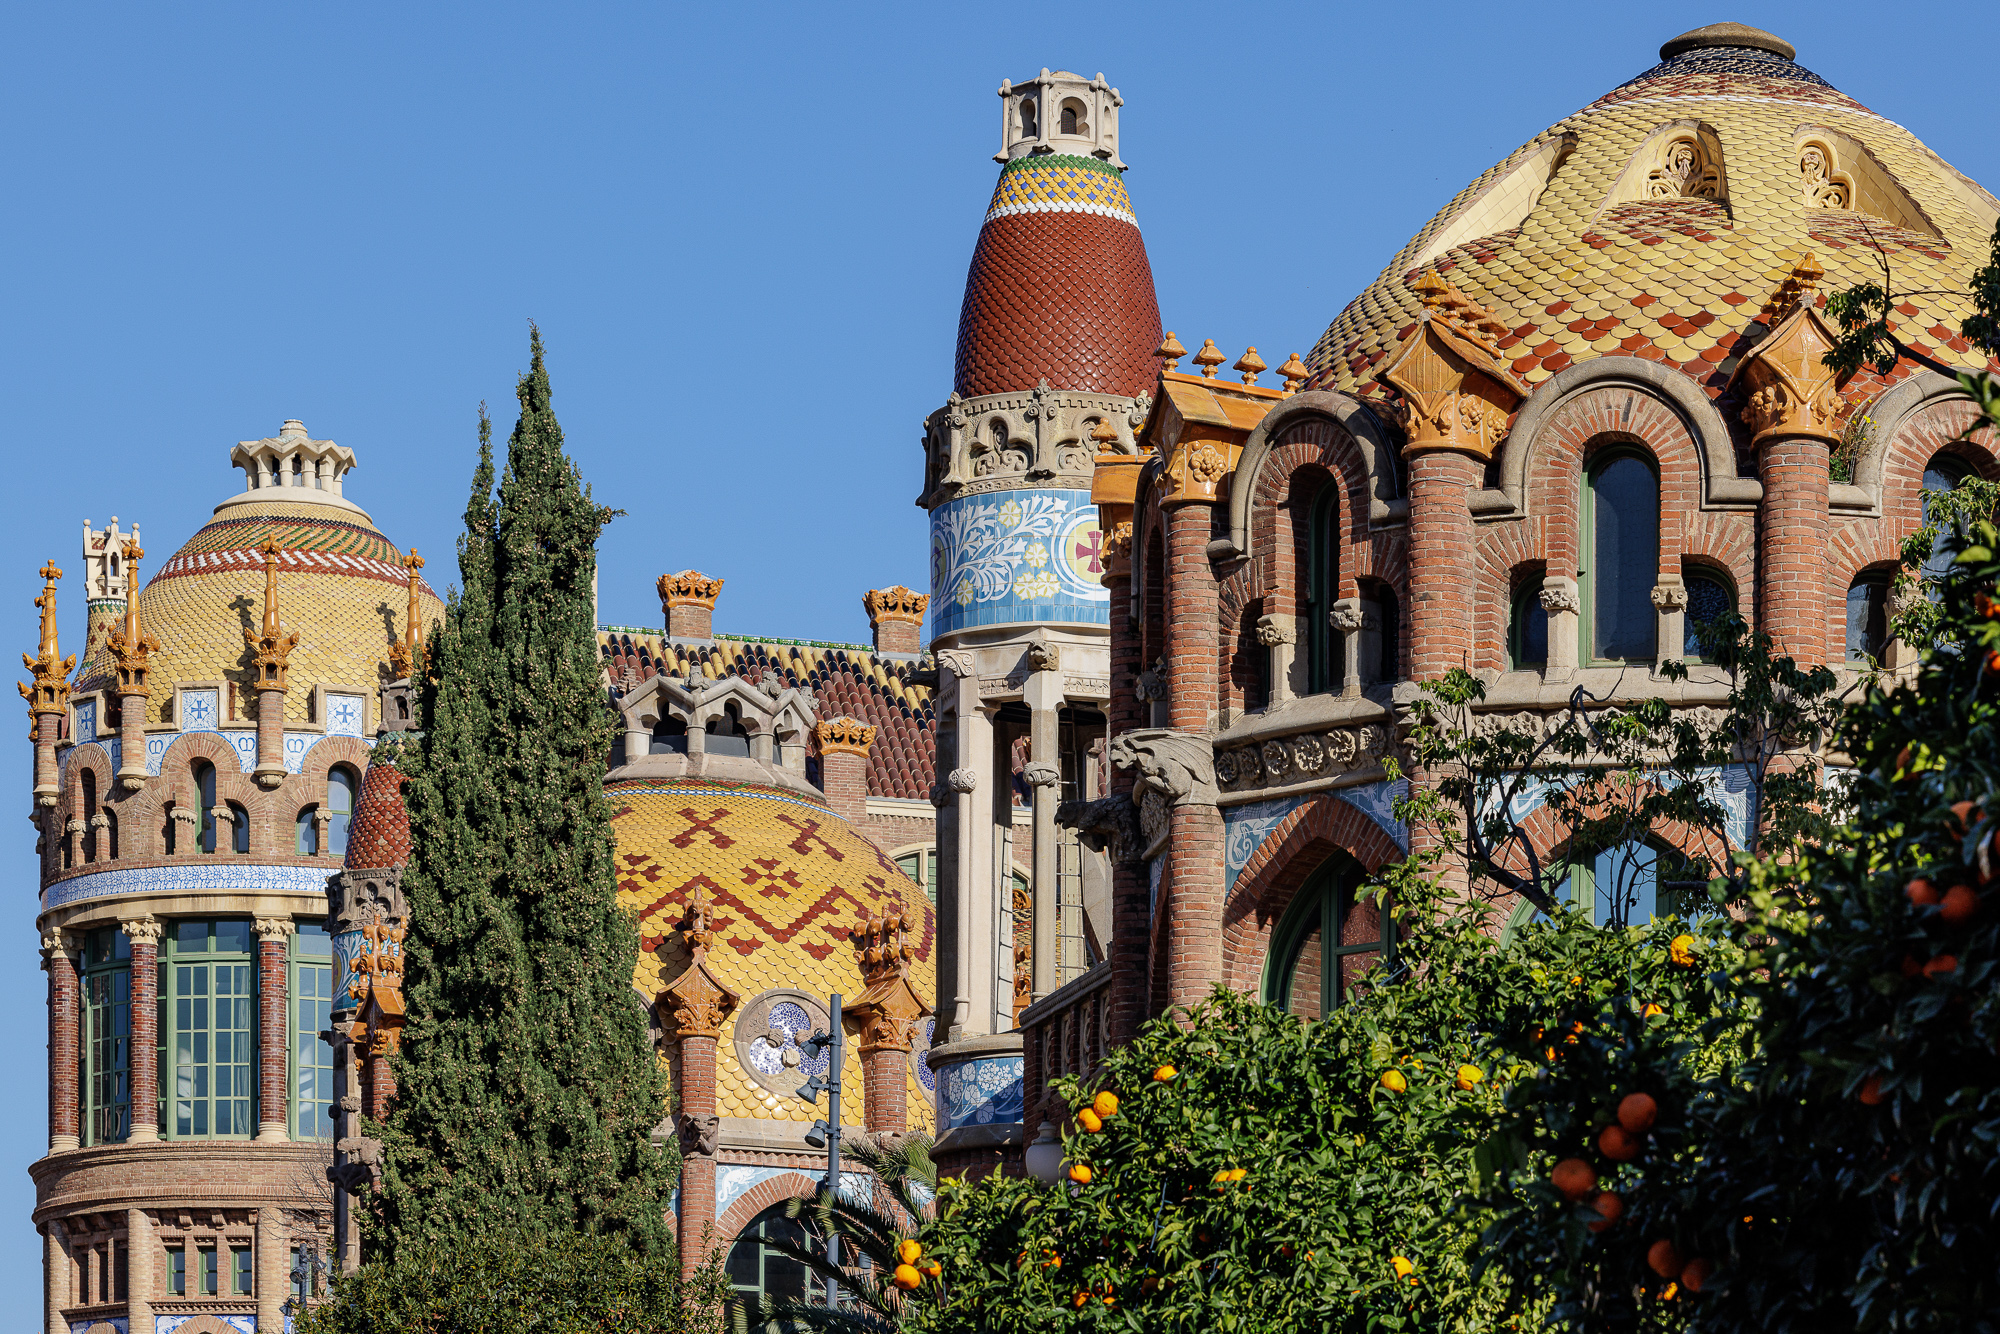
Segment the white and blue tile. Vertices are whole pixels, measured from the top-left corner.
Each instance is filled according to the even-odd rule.
[[[950,1064],[938,1072],[939,1116],[946,1130],[963,1126],[1020,1123],[1024,1108],[1024,1062],[1022,1056],[1000,1056]]]
[[[143,894],[223,892],[234,893],[324,894],[328,877],[338,868],[330,858],[324,866],[274,866],[233,860],[190,862],[186,864],[106,870],[63,879],[44,892],[43,906],[50,909],[74,903]]]
[[[216,689],[197,689],[180,691],[179,722],[182,731],[217,731],[220,723],[219,693]]]
[[[979,626],[1026,623],[1109,624],[1109,591],[1101,584],[1103,536],[1099,512],[1086,490],[1020,489],[961,497],[938,507],[932,514],[932,633],[947,633]]]
[[[326,697],[326,735],[362,737],[365,706],[362,697],[357,695],[329,693]]]

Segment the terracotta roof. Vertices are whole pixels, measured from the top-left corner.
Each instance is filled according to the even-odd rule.
[[[805,686],[817,692],[821,720],[847,714],[877,729],[869,755],[868,792],[875,797],[926,799],[932,782],[936,724],[930,687],[913,683],[914,663],[881,657],[868,647],[719,636],[706,648],[671,644],[657,631],[603,628],[598,633],[608,688],[619,694],[658,674],[685,677],[692,671],[712,679],[734,674],[754,679],[764,672],[776,672],[787,686]]]
[[[1031,390],[1044,379],[1052,389],[1135,396],[1149,387],[1158,371],[1152,354],[1163,336],[1150,266],[1119,170],[1091,158],[1054,155],[1016,159],[1004,167],[971,261],[962,308],[955,367],[955,391],[963,397]]]
[[[1511,331],[1499,341],[1513,371],[1530,387],[1576,362],[1604,355],[1635,356],[1673,366],[1717,397],[1745,349],[1767,330],[1759,315],[1794,265],[1809,253],[1826,269],[1819,297],[1880,276],[1886,255],[1900,290],[1946,292],[1912,299],[1898,330],[1909,345],[1944,361],[1974,368],[1985,363],[1955,332],[1972,307],[1961,294],[1988,256],[2000,202],[1947,165],[1906,129],[1877,115],[1783,55],[1777,38],[1703,30],[1667,44],[1670,50],[1700,40],[1538,135],[1459,193],[1334,320],[1311,354],[1312,385],[1371,397],[1384,392],[1375,375],[1422,309],[1412,284],[1431,265],[1470,299],[1490,307]],[[1679,178],[1662,179],[1666,145],[1703,137],[1705,160]],[[1845,390],[1851,404],[1879,392],[1884,380],[1864,371]],[[1809,169],[1832,155],[1834,179]],[[1845,206],[1827,206],[1828,190],[1844,191]]]
[[[378,869],[405,865],[411,852],[410,823],[402,792],[405,777],[392,765],[376,761],[368,766],[351,822],[344,864],[350,868]]]

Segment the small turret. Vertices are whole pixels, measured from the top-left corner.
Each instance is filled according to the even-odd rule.
[[[1002,147],[993,160],[1003,162],[1030,155],[1065,154],[1099,158],[1115,168],[1124,168],[1117,151],[1118,115],[1123,100],[1117,89],[1110,87],[1101,73],[1089,81],[1076,74],[1043,68],[1038,76],[1017,85],[1004,79],[998,91],[1003,107]]]

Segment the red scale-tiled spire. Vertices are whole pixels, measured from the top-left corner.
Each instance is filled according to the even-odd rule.
[[[402,866],[407,862],[411,848],[410,823],[402,792],[404,777],[392,764],[378,762],[370,765],[364,778],[351,825],[344,864],[351,869],[379,869]]]
[[[1116,152],[1117,109],[1123,100],[1102,81],[1046,71],[1022,86],[1002,85],[1007,118],[1003,168],[972,258],[963,302],[955,366],[955,391],[963,397],[1030,390],[1044,380],[1051,389],[1135,396],[1151,387],[1158,369],[1152,353],[1161,340],[1161,324],[1149,261],[1122,178],[1125,169]]]

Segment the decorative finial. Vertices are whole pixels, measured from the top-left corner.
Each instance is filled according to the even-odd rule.
[[[697,879],[689,904],[680,925],[694,962],[701,963],[713,941],[712,925],[713,912],[704,888]]]
[[[426,564],[413,546],[402,563],[408,575],[408,603],[404,636],[401,642],[391,645],[388,653],[393,679],[414,679],[423,643],[423,631],[419,620],[417,571]]]
[[[1168,331],[1163,341],[1154,355],[1166,362],[1165,371],[1175,371],[1179,360],[1186,355],[1186,349],[1180,344],[1173,331]]]
[[[1266,363],[1257,354],[1256,348],[1253,346],[1248,348],[1243,356],[1231,368],[1242,373],[1242,382],[1246,385],[1256,385],[1258,376],[1267,368]]]
[[[283,634],[280,618],[277,578],[277,558],[282,548],[274,535],[268,535],[259,548],[264,557],[266,580],[262,634],[246,629],[242,632],[247,646],[254,651],[252,662],[255,689],[284,691],[287,687],[288,654],[300,640],[296,631],[288,636]]]
[[[893,908],[881,917],[865,916],[850,932],[850,938],[857,949],[863,978],[870,985],[906,973],[914,953],[904,934],[913,926],[906,915]]]
[[[1204,340],[1203,346],[1193,357],[1194,363],[1201,368],[1200,374],[1205,378],[1215,379],[1217,375],[1217,368],[1226,361],[1226,356],[1218,350],[1213,340]]]
[[[1807,253],[1799,259],[1769,300],[1761,317],[1767,326],[1773,328],[1787,318],[1803,304],[1810,304],[1825,271],[1813,254]]]
[[[1112,446],[1115,446],[1119,438],[1117,430],[1107,418],[1100,418],[1091,431],[1091,438],[1099,447],[1099,452],[1110,452]]]
[[[34,714],[61,712],[66,705],[69,692],[68,675],[75,665],[75,656],[62,657],[59,650],[55,587],[63,572],[50,559],[39,572],[45,582],[43,592],[33,601],[40,610],[40,632],[37,656],[22,655],[24,665],[32,674],[32,684],[16,684]]]
[[[125,625],[123,631],[113,630],[106,638],[106,648],[113,658],[118,680],[117,694],[149,694],[148,673],[151,653],[159,650],[158,640],[143,633],[141,625],[138,566],[145,553],[136,541],[127,541],[122,548],[127,595]]]
[[[1425,307],[1429,310],[1436,311],[1442,307],[1449,288],[1434,267],[1427,269],[1412,285],[1412,290],[1416,292]]]
[[[1277,373],[1284,379],[1284,391],[1288,396],[1297,392],[1304,384],[1309,376],[1309,370],[1295,351],[1280,366]]]

